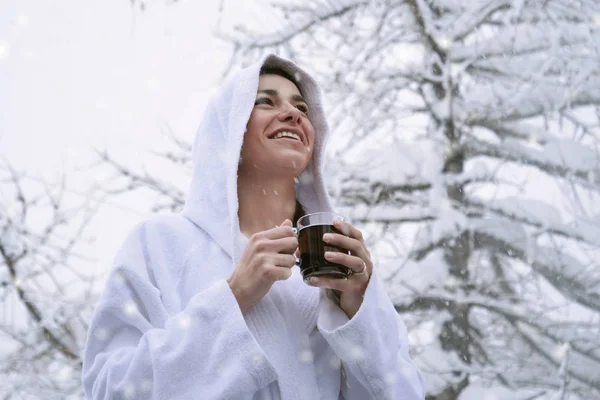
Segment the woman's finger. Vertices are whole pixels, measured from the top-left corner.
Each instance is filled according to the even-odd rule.
[[[309,282],[312,286],[321,288],[326,289],[331,289],[336,290],[342,292],[352,291],[357,289],[358,285],[357,283],[350,280],[330,278],[320,277],[310,277]]]
[[[295,236],[288,237],[272,240],[265,243],[265,250],[269,250],[277,253],[292,254],[295,252],[299,245],[298,240]]]
[[[349,250],[352,254],[361,258],[369,259],[363,244],[356,239],[342,235],[333,233],[326,233],[323,237],[324,242],[328,244],[342,249]]]
[[[340,220],[336,220],[334,223],[334,227],[338,230],[344,235],[355,239],[364,244],[364,239],[361,231],[356,228],[348,222]]]
[[[369,278],[370,272],[365,261],[358,257],[338,252],[326,252],[325,257],[328,261],[346,266],[346,267],[350,268],[357,277],[364,277],[363,280],[368,280]]]
[[[293,267],[296,263],[296,258],[294,255],[288,254],[275,254],[272,258],[272,264],[279,267],[285,267],[289,268]]]

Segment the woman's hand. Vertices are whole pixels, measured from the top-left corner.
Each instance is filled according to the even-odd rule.
[[[340,307],[350,319],[354,316],[361,306],[366,288],[373,270],[373,265],[370,257],[370,253],[366,246],[361,232],[356,228],[346,221],[334,221],[334,227],[344,234],[337,234],[333,233],[324,235],[323,240],[330,245],[349,250],[350,254],[338,252],[325,252],[326,260],[346,266],[354,271],[348,279],[319,278],[314,277],[310,279],[310,284],[314,286],[333,290],[339,298]]]
[[[291,221],[286,219],[280,227],[256,233],[251,237],[238,265],[231,276],[227,281],[243,313],[265,296],[275,281],[288,279],[292,274],[291,268],[297,263],[293,252],[298,248],[298,240],[293,230]]]

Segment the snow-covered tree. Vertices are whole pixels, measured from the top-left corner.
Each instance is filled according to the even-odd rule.
[[[64,180],[57,185],[47,184],[39,185],[44,181],[35,181],[33,185],[26,175],[17,171],[5,162],[0,169],[0,399],[76,399],[81,398],[81,360],[80,351],[84,343],[88,321],[94,304],[89,295],[93,281],[80,265],[82,260],[89,261],[85,256],[78,253],[75,247],[84,240],[82,235],[94,211],[88,204],[75,204],[66,197]]]
[[[328,172],[333,196],[341,210],[368,232],[379,267],[397,308],[409,326],[414,355],[426,375],[429,400],[479,400],[490,394],[500,399],[587,399],[600,397],[600,167],[600,4],[595,0],[292,0],[262,5],[261,21],[249,21],[242,26],[222,26],[222,36],[235,46],[232,67],[254,62],[269,51],[291,58],[314,74],[322,84],[333,134]],[[182,190],[150,173],[135,174],[104,153],[104,160],[114,166],[124,185],[116,191],[147,187],[161,196],[157,207],[177,209],[183,202]],[[169,160],[189,168],[189,144],[176,140],[176,151],[164,154]]]

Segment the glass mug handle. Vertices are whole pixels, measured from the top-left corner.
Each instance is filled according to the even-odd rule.
[[[300,258],[296,258],[296,265],[297,267],[301,267],[302,263],[302,259]],[[293,230],[297,238],[298,236],[298,229],[294,227],[292,227],[292,231]]]

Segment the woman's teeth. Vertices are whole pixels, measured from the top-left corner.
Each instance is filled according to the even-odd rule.
[[[280,132],[276,134],[274,138],[279,139],[277,138],[288,137],[295,139],[299,141],[301,141],[300,137],[297,134],[289,132]]]

